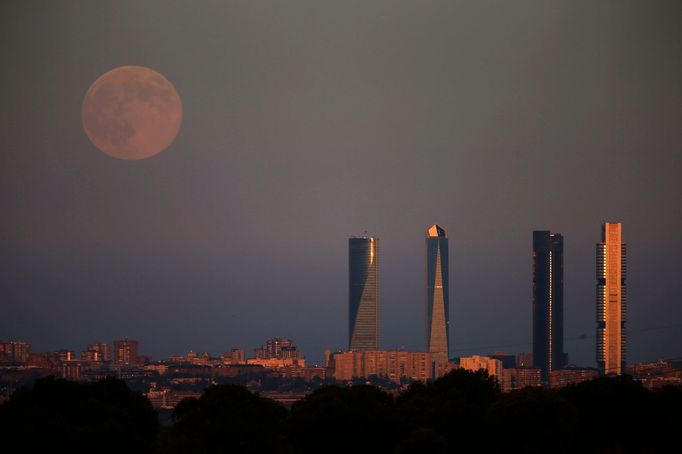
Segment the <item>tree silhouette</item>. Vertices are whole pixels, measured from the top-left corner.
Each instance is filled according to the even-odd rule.
[[[678,386],[667,386],[657,390],[653,394],[653,409],[650,415],[644,416],[649,419],[649,424],[653,429],[649,437],[650,442],[656,451],[661,452],[669,452],[680,451],[679,431],[682,426],[682,387]]]
[[[524,452],[568,452],[576,448],[574,442],[577,420],[576,408],[556,391],[539,388],[528,387],[523,389],[504,394],[491,406],[488,415],[491,433],[496,434],[492,442],[502,448],[513,442],[514,447]]]
[[[450,448],[457,446],[463,447],[480,443],[479,437],[488,430],[486,415],[489,408],[501,394],[496,380],[483,371],[473,372],[462,369],[456,369],[432,383],[426,384],[419,382],[414,383],[396,399],[396,404],[400,418],[411,433],[427,428],[432,430],[437,435],[445,438]]]
[[[16,442],[23,452],[45,452],[64,449],[73,452],[96,452],[111,453],[124,451],[151,452],[155,441],[158,425],[157,416],[149,401],[143,395],[131,391],[123,381],[111,377],[94,383],[80,383],[49,377],[36,381],[32,388],[23,388],[13,393],[9,400],[0,406],[0,427],[3,433],[3,443]]]
[[[577,436],[576,443],[598,451],[607,450],[613,452],[638,452],[649,449],[652,441],[649,437],[653,431],[654,401],[652,393],[643,388],[641,384],[628,376],[603,376],[593,380],[571,385],[561,390],[560,394],[570,402],[577,410]]]
[[[241,385],[227,384],[208,387],[200,398],[186,398],[175,407],[173,413],[174,427],[160,445],[159,452],[178,453],[260,453],[265,452],[270,453],[289,452],[290,450],[283,434],[283,423],[287,415],[286,409],[272,400],[253,394]]]
[[[110,378],[94,383],[80,383],[50,378],[37,380],[32,388],[22,388],[0,407],[0,436],[4,447],[16,442],[25,453],[55,451],[116,453],[123,452],[170,454],[181,453],[345,453],[350,452],[439,453],[473,450],[481,451],[518,450],[525,452],[594,452],[598,453],[679,452],[678,432],[682,424],[682,387],[667,387],[651,392],[629,376],[602,377],[558,390],[529,388],[502,394],[496,381],[483,371],[473,372],[457,369],[432,383],[415,382],[396,398],[373,386],[323,386],[294,404],[290,412],[276,402],[252,393],[242,385],[230,384],[207,387],[201,397],[185,399],[173,409],[173,426],[159,429],[156,414],[146,397],[130,390],[124,381]]]
[[[289,423],[289,437],[297,452],[306,453],[317,453],[321,450],[327,453],[346,453],[360,450],[368,452],[390,452],[400,429],[392,397],[375,387],[366,385],[343,387],[331,386],[318,389],[293,405]]]

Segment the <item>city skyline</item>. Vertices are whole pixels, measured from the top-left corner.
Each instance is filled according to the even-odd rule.
[[[495,357],[532,354],[533,366],[540,371],[542,382],[548,384],[552,371],[576,366],[575,362],[568,362],[568,354],[563,347],[563,280],[564,237],[559,233],[535,229],[532,233],[532,299],[533,339],[531,352],[520,351],[483,353]],[[621,374],[626,364],[625,312],[626,246],[621,239],[622,223],[602,222],[601,227],[601,242],[596,245],[597,306],[596,365],[601,373]],[[361,236],[348,238],[348,316],[349,336],[348,352],[383,351],[379,345],[379,238]],[[433,363],[433,376],[443,372],[451,359],[459,356],[449,356],[449,255],[447,232],[439,225],[433,224],[426,230],[425,319],[425,351]],[[285,356],[306,361],[290,339],[277,337],[268,340],[267,347],[261,346],[255,349],[255,360],[284,357],[279,352],[291,351]],[[138,341],[125,339],[113,341],[114,363],[131,365],[139,355]],[[110,357],[109,343],[94,342],[81,351],[81,360],[94,361],[108,361]],[[2,353],[11,357],[27,357],[30,345],[24,340],[14,340],[5,343]],[[70,349],[60,349],[55,352],[60,358],[66,354],[69,361],[78,357]],[[240,350],[243,358],[244,349],[231,347],[230,352]],[[325,365],[328,361],[327,352],[333,351],[325,347]],[[14,345],[19,346],[24,353],[16,353]]]
[[[217,352],[238,344],[250,349],[272,334],[296,340],[301,351],[321,362],[322,348],[345,349],[348,344],[348,236],[367,230],[381,239],[380,348],[424,350],[424,228],[433,221],[448,228],[451,356],[500,351],[529,351],[532,347],[530,232],[539,228],[559,232],[565,237],[564,347],[572,363],[595,363],[595,243],[600,241],[597,225],[608,219],[624,223],[628,244],[628,362],[680,356],[682,312],[677,296],[682,294],[682,239],[679,235],[682,156],[682,74],[680,2],[571,3],[567,2],[413,3],[404,0],[329,4],[314,2],[213,3],[196,6],[152,0],[101,5],[67,0],[58,3],[4,2],[0,6],[2,70],[0,77],[0,262],[1,338],[28,340],[36,350],[78,349],[97,339],[134,338],[153,357],[193,348]],[[116,100],[126,104],[126,94],[107,99],[103,76],[120,67],[149,68],[168,82],[135,92],[135,109],[146,113],[164,105],[144,103],[151,93],[158,99],[171,85],[181,101],[166,107],[177,135],[154,141],[164,150],[146,159],[121,160],[104,153],[97,143],[109,129],[100,130],[98,111]],[[124,109],[115,119],[135,122],[135,110]],[[136,81],[148,88],[156,75],[147,75]]]

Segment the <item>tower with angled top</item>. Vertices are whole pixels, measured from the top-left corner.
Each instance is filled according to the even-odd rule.
[[[433,224],[426,230],[426,350],[431,354],[431,358],[437,369],[446,365],[449,357],[449,288],[448,241],[447,232],[437,224]]]
[[[349,241],[349,351],[369,351],[378,349],[378,321],[379,285],[379,239],[372,237],[351,237]]]

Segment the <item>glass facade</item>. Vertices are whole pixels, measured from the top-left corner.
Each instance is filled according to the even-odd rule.
[[[596,356],[598,368],[602,374],[620,374],[624,371],[626,362],[626,244],[622,242],[622,225],[618,223],[603,223],[602,228],[602,241],[596,245],[596,274],[597,284],[596,295],[597,305]]]
[[[449,289],[448,240],[446,230],[435,224],[426,230],[426,350],[430,353],[432,362],[442,366],[447,364],[449,357]]]
[[[379,277],[379,239],[370,237],[366,238],[349,238],[349,350],[354,351],[378,350],[378,311],[379,293],[378,289]]]
[[[532,249],[533,269],[532,292],[533,300],[533,360],[534,366],[540,369],[542,381],[548,383],[552,370],[560,369],[565,366],[566,356],[564,352],[563,337],[563,235],[547,231],[533,231],[533,251]]]

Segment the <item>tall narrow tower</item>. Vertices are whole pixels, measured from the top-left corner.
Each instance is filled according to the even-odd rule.
[[[601,242],[596,245],[597,311],[596,353],[598,368],[602,374],[622,374],[626,363],[626,244],[622,242],[622,223],[612,223],[604,222],[601,229],[602,237]]]
[[[437,368],[447,364],[449,357],[449,279],[448,252],[448,240],[446,231],[441,227],[435,224],[427,228],[426,235],[426,350],[431,354],[431,358]]]
[[[566,357],[564,353],[563,342],[563,235],[548,231],[533,231],[533,248],[532,252],[533,270],[532,292],[533,298],[533,360],[534,366],[540,369],[543,382],[548,383],[551,370],[560,369],[565,366]]]
[[[378,350],[378,308],[379,294],[378,289],[379,275],[379,242],[378,238],[369,237],[349,238],[349,350],[361,351]]]

